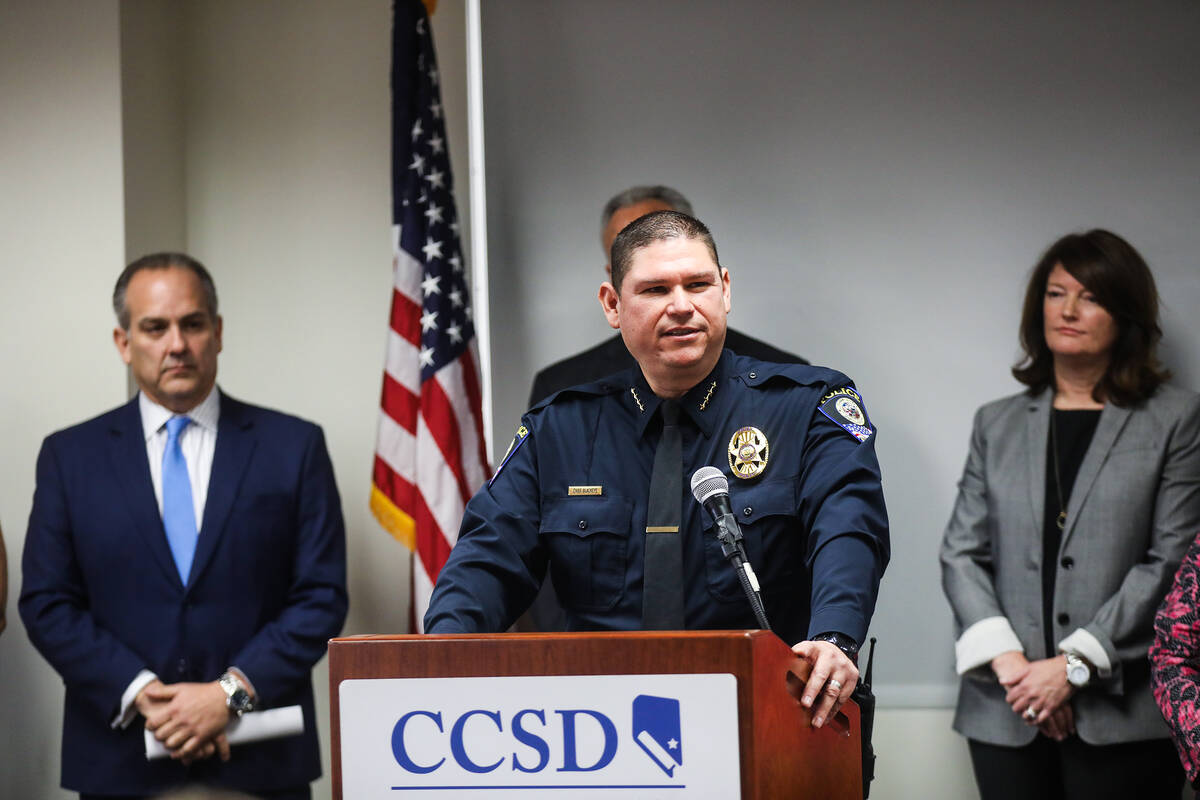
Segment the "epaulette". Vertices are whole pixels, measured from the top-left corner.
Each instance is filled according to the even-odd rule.
[[[622,391],[622,383],[617,378],[621,373],[606,378],[562,389],[552,393],[530,407],[529,412],[535,411],[545,407],[572,397],[594,397],[610,395]]]
[[[571,398],[597,397],[616,393],[622,389],[620,383],[614,379],[621,374],[612,377],[562,389],[552,393],[535,404],[526,411],[513,439],[488,483],[489,487],[494,483],[507,463],[526,441],[530,433],[530,426],[534,424],[535,418],[525,419],[529,415],[534,414],[556,403],[567,401]]]
[[[848,376],[831,368],[800,364],[765,362],[754,362],[735,373],[735,378],[750,387],[755,388],[765,386],[776,379],[803,386],[822,386],[835,387],[847,385],[852,383]]]
[[[866,441],[876,431],[866,414],[863,401],[849,377],[839,371],[828,368],[806,365],[763,362],[754,362],[748,365],[738,364],[743,369],[735,375],[750,388],[766,387],[774,383],[784,382],[807,387],[819,387],[823,395],[818,404],[818,411],[830,421],[840,427],[860,442]]]

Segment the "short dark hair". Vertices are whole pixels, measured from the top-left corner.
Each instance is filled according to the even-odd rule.
[[[656,200],[665,204],[672,210],[693,216],[694,212],[691,203],[679,191],[664,185],[640,185],[631,187],[613,196],[605,205],[602,214],[600,229],[601,242],[603,245],[605,232],[613,216],[621,209],[647,201]]]
[[[612,283],[618,294],[636,251],[656,242],[679,238],[701,241],[708,250],[717,269],[721,269],[714,240],[709,230],[701,221],[681,212],[663,210],[644,215],[626,226],[614,239],[611,256]]]
[[[1015,378],[1028,386],[1031,395],[1054,386],[1053,358],[1045,339],[1043,312],[1044,295],[1050,272],[1059,264],[1095,296],[1096,300],[1114,319],[1118,328],[1107,371],[1094,389],[1093,398],[1099,402],[1109,401],[1118,406],[1127,407],[1149,398],[1171,375],[1157,360],[1156,347],[1162,336],[1159,320],[1158,295],[1152,273],[1142,256],[1123,238],[1107,230],[1095,229],[1085,233],[1065,235],[1048,249],[1032,271],[1026,292],[1020,328],[1020,341],[1025,355],[1012,371]]]
[[[130,314],[126,300],[128,285],[135,274],[144,270],[164,270],[172,267],[186,269],[194,273],[200,282],[203,290],[210,318],[215,322],[218,314],[218,300],[215,285],[209,272],[199,261],[186,254],[177,252],[160,252],[143,256],[126,266],[119,277],[113,290],[112,305],[120,327],[125,330],[129,329],[131,322]]]

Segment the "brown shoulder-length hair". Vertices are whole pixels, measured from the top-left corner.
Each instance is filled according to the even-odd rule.
[[[1049,274],[1058,263],[1095,296],[1097,301],[1117,322],[1118,334],[1113,346],[1107,371],[1094,389],[1093,398],[1099,402],[1109,401],[1118,406],[1127,407],[1149,398],[1170,375],[1156,358],[1156,347],[1162,336],[1159,324],[1158,295],[1152,274],[1144,259],[1126,240],[1108,230],[1096,229],[1080,234],[1070,234],[1058,240],[1047,250],[1033,270],[1027,287],[1020,328],[1020,341],[1025,355],[1012,369],[1013,375],[1034,394],[1055,386],[1053,358],[1044,336],[1043,303]]]

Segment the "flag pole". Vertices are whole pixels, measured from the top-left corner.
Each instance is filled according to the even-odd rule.
[[[479,356],[482,390],[482,412],[484,436],[489,463],[494,463],[493,447],[492,364],[489,279],[487,251],[487,210],[485,176],[481,25],[480,0],[466,0],[467,20],[468,158],[471,232],[470,257],[476,340]]]

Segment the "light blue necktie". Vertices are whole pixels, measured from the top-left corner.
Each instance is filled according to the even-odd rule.
[[[182,581],[186,587],[194,556],[198,536],[190,478],[186,462],[180,444],[180,436],[183,430],[191,421],[188,416],[176,416],[169,419],[166,424],[168,436],[162,463],[162,478],[163,522],[169,546]]]

